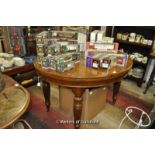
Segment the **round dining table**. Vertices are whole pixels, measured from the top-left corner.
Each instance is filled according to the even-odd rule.
[[[38,74],[42,79],[43,85],[43,91],[45,99],[45,104],[47,108],[48,112],[50,108],[50,83],[53,83],[58,85],[59,86],[64,86],[70,88],[74,94],[73,112],[74,114],[74,127],[76,128],[80,128],[80,122],[82,110],[82,96],[85,90],[86,89],[102,87],[108,85],[113,85],[113,104],[115,104],[119,90],[121,82],[122,79],[128,75],[128,73],[132,67],[133,63],[131,59],[129,57],[126,63],[123,67],[116,66],[112,67],[109,69],[96,69],[88,67],[86,65],[84,60],[79,61],[81,62],[76,63],[74,68],[70,70],[63,72],[58,72],[54,70],[50,69],[44,69],[37,61],[36,59],[34,62],[34,66]]]

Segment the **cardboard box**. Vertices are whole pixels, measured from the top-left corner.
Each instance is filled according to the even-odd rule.
[[[102,42],[103,40],[103,36],[105,36],[105,31],[99,31],[97,35],[97,42]]]
[[[86,66],[88,67],[92,67],[93,65],[93,56],[87,56],[86,59]]]
[[[83,107],[81,120],[90,120],[96,116],[97,114],[103,110],[106,102],[107,88],[105,87],[101,87],[103,88],[87,89],[86,89],[83,95]],[[60,97],[59,96],[60,102],[60,109],[64,111],[67,115],[73,118],[73,109],[74,95],[71,89],[64,87],[60,87],[59,93]]]
[[[90,41],[92,42],[96,42],[97,34],[99,31],[100,30],[93,30],[95,31],[91,32],[90,37]]]

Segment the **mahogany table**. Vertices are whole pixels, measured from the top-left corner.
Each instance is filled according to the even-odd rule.
[[[113,103],[115,104],[119,90],[121,81],[128,73],[131,68],[133,63],[131,59],[129,58],[125,66],[123,67],[119,67],[117,66],[112,68],[108,70],[100,69],[95,69],[87,67],[86,66],[84,60],[83,60],[79,63],[76,64],[74,68],[68,71],[61,73],[63,72],[57,72],[50,69],[43,69],[40,64],[37,63],[37,60],[34,61],[34,66],[38,74],[42,77],[43,81],[43,91],[45,99],[45,103],[48,111],[50,107],[50,82],[54,83],[60,86],[63,86],[71,88],[74,94],[74,102],[73,106],[74,118],[74,125],[75,129],[80,127],[80,122],[82,110],[82,96],[85,89],[90,88],[101,87],[106,85],[113,84]]]
[[[10,76],[14,75],[18,73],[22,73],[30,71],[34,69],[34,65],[32,64],[26,64],[23,66],[19,67],[15,67],[8,69],[6,69],[3,73]]]

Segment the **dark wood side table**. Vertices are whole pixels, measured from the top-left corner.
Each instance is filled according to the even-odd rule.
[[[102,87],[106,85],[113,84],[114,87],[113,92],[113,103],[115,104],[119,90],[121,81],[128,73],[131,68],[133,63],[131,59],[129,58],[127,63],[125,67],[114,67],[108,70],[97,69],[93,69],[86,66],[84,60],[79,63],[77,63],[74,69],[67,71],[63,73],[57,72],[50,69],[44,69],[38,64],[36,60],[34,62],[34,66],[37,72],[43,79],[43,90],[45,98],[45,101],[47,108],[48,111],[50,107],[50,85],[49,83],[51,82],[61,86],[69,87],[72,91],[74,94],[74,102],[73,106],[74,118],[74,125],[75,129],[80,127],[80,123],[82,110],[82,96],[85,89],[89,88],[93,88]]]
[[[146,94],[147,92],[147,91],[152,84],[153,80],[154,80],[155,70],[155,64],[154,66],[150,76],[147,84],[145,89],[143,93]],[[155,59],[155,53],[151,53],[150,55],[150,59]],[[154,95],[155,97],[155,94]]]
[[[15,67],[8,69],[6,69],[3,73],[10,76],[20,73],[28,72],[29,71],[34,70],[34,66],[33,63],[31,64],[27,64],[23,66],[19,67]]]
[[[31,86],[37,83],[38,79],[37,80],[37,75],[35,71],[35,69],[33,63],[29,64],[25,64],[24,66],[18,67],[13,67],[5,70],[3,73],[10,76],[17,81],[19,82],[17,83],[19,83],[25,87]]]

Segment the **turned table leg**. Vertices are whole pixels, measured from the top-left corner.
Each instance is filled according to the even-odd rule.
[[[113,84],[113,104],[117,103],[116,102],[119,91],[121,83],[122,82],[117,82]]]
[[[42,81],[43,83],[43,91],[45,102],[45,104],[46,106],[48,112],[50,108],[50,83],[44,80]]]
[[[85,89],[79,88],[72,88],[72,90],[74,94],[74,102],[73,106],[74,118],[74,126],[76,129],[80,128],[80,123],[82,111],[82,97],[84,90]]]

